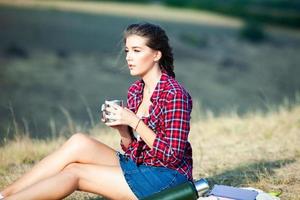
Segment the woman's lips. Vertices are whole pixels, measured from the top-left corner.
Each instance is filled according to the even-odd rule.
[[[128,67],[130,69],[134,68],[134,65],[129,64]]]

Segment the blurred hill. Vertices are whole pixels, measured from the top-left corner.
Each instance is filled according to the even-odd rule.
[[[176,14],[166,16],[161,20],[138,15],[134,16],[96,12],[65,11],[57,8],[45,8],[2,5],[0,9],[0,64],[1,68],[0,77],[0,134],[8,136],[14,131],[16,124],[36,136],[48,135],[53,132],[62,132],[67,131],[63,127],[67,125],[77,128],[71,121],[79,122],[81,129],[97,123],[100,105],[105,99],[118,98],[126,99],[126,90],[134,78],[129,76],[122,52],[122,32],[128,24],[146,20],[160,25],[167,30],[174,50],[175,58],[175,70],[178,80],[190,91],[195,103],[199,102],[201,111],[209,110],[217,114],[223,112],[236,112],[240,114],[255,110],[269,110],[285,101],[294,102],[300,87],[299,69],[300,36],[297,31],[279,31],[263,27],[259,29],[263,34],[259,40],[250,40],[241,33],[246,30],[250,34],[255,29],[246,29],[237,21],[220,20],[218,25],[216,17],[214,23],[208,24],[186,20],[175,21]],[[103,4],[92,3],[93,7],[102,6]],[[121,9],[123,4],[117,4]]]
[[[283,26],[299,28],[300,26],[300,2],[296,0],[234,0],[193,0],[124,0],[97,0],[104,2],[111,2],[115,1],[120,2],[135,2],[149,4],[158,4],[165,5],[182,8],[191,8],[197,10],[207,10],[232,16],[236,16],[245,19],[250,20],[254,20],[269,24],[279,25]]]

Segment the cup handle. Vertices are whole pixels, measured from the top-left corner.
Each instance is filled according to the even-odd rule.
[[[105,104],[102,104],[101,107],[101,112],[103,112],[104,111],[106,107]]]
[[[105,112],[106,106],[107,105],[103,104],[101,106],[101,112],[102,116],[101,116],[104,121],[105,123],[106,121],[106,117]]]

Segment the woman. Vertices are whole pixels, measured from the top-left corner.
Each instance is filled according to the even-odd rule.
[[[168,42],[168,38],[163,29],[158,26],[148,23],[132,24],[126,28],[124,35],[126,58],[131,75],[141,77],[138,81],[132,84],[128,91],[127,108],[123,108],[115,104],[105,110],[111,114],[107,118],[112,119],[105,124],[119,131],[121,139],[121,144],[124,154],[118,152],[106,145],[81,133],[74,134],[63,146],[42,160],[30,171],[2,191],[1,195],[6,199],[62,199],[76,190],[86,191],[101,195],[110,199],[139,199],[192,179],[192,150],[188,138],[190,126],[190,116],[192,108],[192,101],[190,95],[175,79],[175,75],[173,71],[173,54]]]

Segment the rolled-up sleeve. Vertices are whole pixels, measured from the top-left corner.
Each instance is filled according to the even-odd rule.
[[[189,95],[181,91],[169,91],[166,97],[165,108],[164,112],[165,116],[164,121],[164,129],[160,132],[158,132],[154,141],[153,146],[151,150],[151,154],[157,158],[174,166],[177,166],[182,160],[188,139],[188,136],[190,128],[190,117],[192,106],[191,99]]]
[[[120,143],[122,149],[124,152],[124,154],[132,158],[135,158],[135,156],[137,152],[136,153],[137,149],[137,146],[138,144],[136,140],[132,141],[127,148],[126,148],[122,142],[122,139]]]

